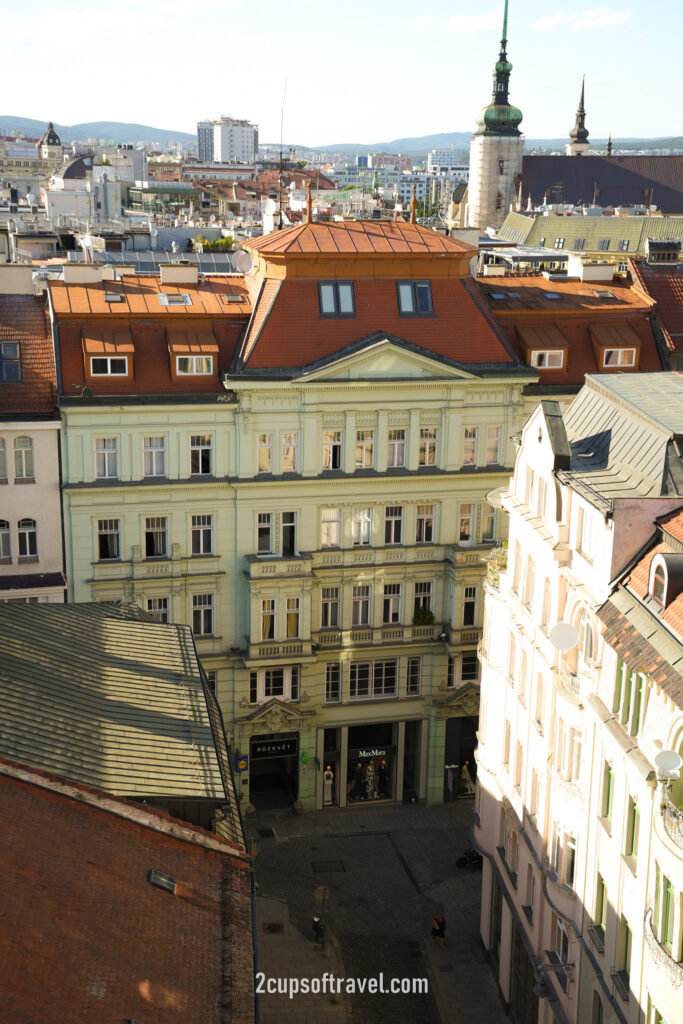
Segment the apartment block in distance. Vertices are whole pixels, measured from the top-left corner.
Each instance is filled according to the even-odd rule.
[[[518,358],[486,312],[468,277],[472,248],[411,223],[306,223],[247,243],[253,266],[242,275],[197,278],[194,267],[163,268],[162,276],[126,275],[116,282],[98,280],[98,268],[74,270],[83,279],[50,283],[50,301],[62,366],[64,496],[70,593],[73,599],[134,601],[159,619],[191,624],[200,660],[213,683],[239,764],[239,788],[244,808],[280,799],[308,808],[396,800],[439,802],[455,794],[456,766],[472,759],[479,702],[478,644],[483,616],[483,557],[503,536],[498,516],[484,498],[508,480],[514,453],[510,437],[524,426],[523,388],[538,375]]]
[[[563,1021],[579,1024],[680,1024],[682,987],[683,795],[675,767],[683,750],[683,415],[683,379],[676,373],[591,375],[565,414],[556,401],[542,401],[522,430],[513,478],[500,496],[509,517],[509,556],[506,568],[488,575],[482,655],[482,686],[474,840],[484,855],[480,931],[504,1000],[515,1023]]]

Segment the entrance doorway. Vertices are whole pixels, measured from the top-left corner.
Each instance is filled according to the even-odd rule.
[[[273,735],[252,737],[250,745],[250,801],[257,810],[269,810],[288,807],[295,802],[298,796],[298,734],[277,734]]]
[[[446,722],[444,776],[444,801],[450,801],[465,796],[473,796],[475,791],[474,785],[476,780],[476,765],[473,754],[477,744],[476,732],[479,718],[472,716],[451,718]]]

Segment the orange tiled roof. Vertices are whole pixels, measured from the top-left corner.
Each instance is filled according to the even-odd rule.
[[[657,302],[656,314],[665,335],[669,347],[673,350],[683,351],[683,266],[650,266],[644,261],[632,261],[631,265],[635,278],[650,297]]]
[[[121,281],[108,281],[84,284],[69,284],[59,281],[50,281],[49,286],[55,314],[60,317],[99,314],[118,317],[125,314],[181,317],[218,314],[229,319],[238,316],[243,317],[251,312],[247,288],[242,279],[222,276],[207,277],[195,284],[161,284],[161,276],[149,275],[124,274]],[[191,305],[162,306],[158,297],[159,293],[174,294],[189,294]],[[113,304],[104,301],[105,293],[121,293],[125,301]],[[220,295],[243,295],[243,302],[225,304]]]
[[[527,312],[550,312],[560,314],[574,312],[590,312],[608,309],[622,312],[635,309],[650,310],[654,304],[640,290],[621,280],[602,282],[581,281],[577,279],[559,280],[549,280],[541,275],[527,277],[511,278],[477,278],[477,284],[495,315],[502,319],[514,313]],[[492,299],[492,293],[509,296],[504,300]],[[548,293],[560,295],[559,299],[547,299]],[[613,298],[599,296],[607,292],[612,292]]]
[[[247,368],[298,368],[310,365],[378,332],[395,337],[457,363],[470,364],[488,363],[518,365],[516,360],[461,278],[436,278],[431,281],[434,317],[407,317],[399,314],[395,279],[362,279],[354,281],[355,318],[320,318],[317,281],[286,278],[282,280],[266,280],[241,351]],[[282,236],[302,229],[292,228],[278,234]]]
[[[244,246],[266,256],[288,254],[328,254],[332,255],[353,254],[388,254],[403,256],[434,254],[453,254],[476,253],[476,248],[416,224],[381,221],[349,221],[345,222],[315,222],[295,226],[247,241]]]
[[[44,298],[27,295],[0,295],[0,341],[18,341],[20,345],[21,373],[21,383],[0,383],[0,417],[17,416],[24,418],[34,416],[44,416],[56,413],[57,399],[55,361],[49,322]]]
[[[3,893],[3,927],[0,931],[0,979],[6,1011],[10,1019],[55,1024],[110,1020],[182,1020],[184,1024],[221,1024],[227,1012],[231,1020],[253,1023],[250,880],[248,866],[215,837],[139,805],[1,759],[0,764],[4,841],[0,846],[0,873],[12,882]],[[153,868],[178,881],[175,896],[152,885],[147,878]],[[39,959],[45,982],[36,984],[30,967]],[[181,948],[192,955],[178,956]]]
[[[683,541],[683,507],[657,521],[662,527],[664,532],[661,538],[633,568],[623,583],[640,598],[646,598],[648,594],[649,576],[652,559],[659,553],[666,553],[671,551],[671,545],[665,534],[669,534],[676,540]],[[683,637],[683,592],[682,592],[661,611],[660,618],[674,631]]]

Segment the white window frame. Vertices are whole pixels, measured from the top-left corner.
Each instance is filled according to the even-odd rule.
[[[370,626],[371,618],[371,587],[367,584],[359,584],[352,587],[352,628],[358,628]]]
[[[323,471],[328,471],[341,470],[343,467],[343,430],[323,430],[322,453],[323,456],[322,465]]]
[[[500,464],[501,450],[502,426],[489,425],[487,428],[486,451],[486,465],[496,465]]]
[[[281,434],[281,473],[289,472],[294,473],[298,471],[298,431],[283,431]]]
[[[213,468],[213,434],[203,435],[190,435],[190,476],[211,476]],[[204,468],[204,462],[208,462],[208,469]],[[195,463],[198,468],[193,468]]]
[[[95,478],[99,480],[114,479],[119,479],[119,450],[118,437],[97,437],[94,441],[95,471]]]
[[[402,587],[401,583],[385,583],[383,590],[383,606],[382,625],[396,625],[400,623],[401,619],[401,609]]]
[[[551,369],[562,369],[564,366],[564,360],[565,350],[561,349],[551,350],[532,350],[529,354],[529,365],[536,368]]]
[[[474,628],[476,622],[477,600],[477,589],[476,585],[465,585],[463,592],[463,627]],[[467,622],[468,615],[468,611],[471,611],[472,622]]]
[[[363,546],[370,545],[372,541],[372,508],[369,507],[353,509],[352,528],[352,540],[354,546]]]
[[[463,432],[463,466],[476,466],[478,463],[478,427],[474,426],[465,426]]]
[[[438,427],[432,426],[420,427],[419,441],[418,465],[421,467],[436,466],[437,462],[438,438]]]
[[[146,599],[146,611],[148,615],[158,622],[167,624],[170,620],[170,602],[167,596],[161,597],[152,597]]]
[[[169,558],[169,534],[168,517],[164,516],[151,516],[145,517],[144,530],[144,550],[146,559],[159,558]],[[163,538],[163,545],[159,544],[158,546],[163,547],[163,551],[152,553],[147,553],[147,541],[148,537],[153,537]],[[156,540],[153,546],[157,546]]]
[[[214,636],[214,594],[192,594],[192,632],[194,636],[199,637]]]
[[[326,667],[325,692],[325,704],[331,704],[340,703],[342,694],[342,667],[340,662],[327,662]]]
[[[191,553],[193,557],[213,554],[213,514],[191,514]]]
[[[471,503],[461,503],[459,507],[458,526],[458,544],[461,546],[471,546],[474,542],[475,504]],[[467,536],[462,536],[464,531]],[[469,522],[469,527],[466,526]]]
[[[384,659],[373,661],[363,661],[351,662],[350,666],[349,687],[349,701],[357,701],[390,699],[398,696],[398,659]],[[391,689],[387,688],[393,675],[393,685]]]
[[[434,543],[435,507],[432,503],[428,505],[418,505],[416,515],[416,543],[426,544],[427,543]]]
[[[268,555],[273,553],[273,540],[274,532],[273,513],[269,512],[262,512],[257,513],[256,528],[256,546],[258,555]],[[267,537],[267,547],[265,543]]]
[[[6,483],[8,479],[7,472],[7,454],[6,443],[4,439],[0,437],[0,483]]]
[[[100,355],[96,356],[90,356],[90,377],[128,376],[128,357],[121,355],[111,356]],[[115,364],[122,364],[123,368],[119,365],[114,368]],[[96,364],[100,364],[98,369],[95,369]]]
[[[496,531],[497,519],[496,510],[484,505],[482,512],[482,519],[481,538],[482,542],[488,542],[495,541],[496,537]]]
[[[320,526],[321,548],[339,548],[341,543],[341,508],[322,508],[320,514]]]
[[[636,352],[635,348],[604,348],[603,353],[602,368],[626,367],[634,367],[636,362]],[[615,361],[608,361],[609,355],[617,356]]]
[[[406,696],[419,696],[421,693],[422,671],[422,657],[410,657],[407,659],[406,678]]]
[[[301,634],[301,599],[297,596],[286,596],[285,619],[285,629],[286,639],[298,639]]]
[[[18,562],[31,561],[37,561],[39,557],[37,539],[37,524],[35,520],[31,518],[23,518],[17,522],[18,558]]]
[[[321,587],[321,629],[338,629],[340,625],[340,586]]]
[[[214,372],[213,355],[176,355],[176,376],[212,376]]]
[[[355,469],[369,469],[374,468],[375,442],[375,430],[368,428],[358,428],[356,432],[355,455]]]
[[[0,560],[4,563],[11,562],[12,558],[11,529],[9,521],[2,519],[0,522]]]
[[[403,541],[403,530],[404,506],[385,506],[384,539],[386,545],[400,545]]]
[[[277,623],[276,619],[277,611],[275,598],[262,598],[260,602],[259,631],[259,642],[272,642],[277,637]]]
[[[391,428],[388,430],[387,443],[387,468],[404,468],[406,464],[405,458],[406,448],[406,428]]]
[[[121,540],[120,519],[114,518],[112,519],[99,519],[97,522],[97,561],[116,561],[121,559]],[[116,553],[103,557],[99,539],[104,537],[114,537],[115,539],[113,546]]]
[[[419,610],[430,612],[432,611],[433,585],[431,581],[418,581],[414,581],[414,591],[413,614],[417,614]]]
[[[275,698],[286,702],[300,700],[301,672],[300,664],[293,665],[276,665],[259,668],[251,671],[250,676],[250,704],[263,704]]]
[[[145,478],[162,477],[166,476],[166,437],[161,435],[143,437],[143,475]]]
[[[270,474],[273,470],[272,450],[273,446],[273,436],[272,432],[259,432],[257,435],[257,453],[256,474]]]
[[[22,435],[15,438],[13,443],[14,459],[14,481],[31,482],[35,481],[34,470],[34,449],[33,440],[30,436]]]

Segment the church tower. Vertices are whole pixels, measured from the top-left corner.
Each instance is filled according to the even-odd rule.
[[[585,126],[585,118],[586,114],[584,101],[585,81],[585,76],[582,84],[579,105],[576,116],[575,124],[569,134],[570,142],[566,144],[566,154],[569,156],[579,156],[584,154],[589,150],[590,146],[588,139],[589,133]]]
[[[514,200],[516,179],[521,174],[524,140],[519,128],[523,116],[520,110],[509,103],[509,81],[512,65],[507,58],[508,0],[505,0],[503,30],[499,57],[494,69],[492,102],[481,111],[478,120],[478,129],[470,144],[470,157],[468,223],[483,230],[501,225]]]

